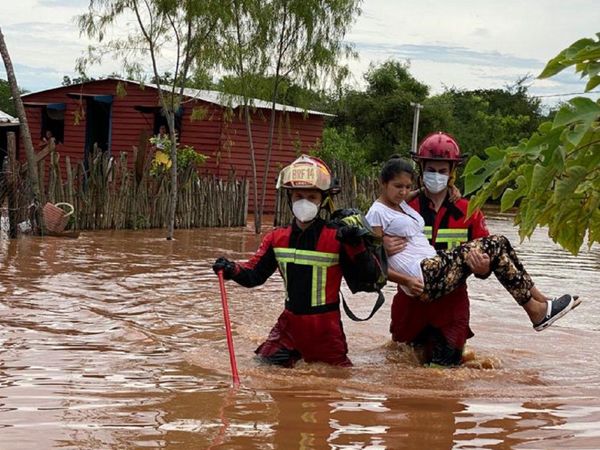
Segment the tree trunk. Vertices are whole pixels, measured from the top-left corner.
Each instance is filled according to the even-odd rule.
[[[17,232],[17,211],[18,207],[17,198],[17,190],[18,188],[17,181],[19,174],[19,166],[16,160],[16,137],[14,132],[9,132],[7,135],[7,167],[4,174],[7,191],[8,212],[9,224],[9,232],[8,234],[11,239],[17,238],[18,233]]]
[[[244,106],[245,114],[245,121],[251,156],[252,176],[253,188],[254,210],[255,232],[257,234],[261,233],[262,217],[262,211],[260,211],[258,201],[258,183],[257,176],[255,152],[253,140],[249,106],[247,104]]]
[[[33,195],[33,202],[36,207],[35,210],[36,219],[41,232],[45,233],[45,228],[43,220],[43,210],[39,202],[41,197],[37,167],[34,150],[23,103],[21,98],[9,53],[1,29],[0,30],[0,53],[3,59],[6,71],[7,77],[11,90],[15,107],[20,124],[20,130],[24,145],[28,164],[28,176]]]
[[[175,115],[174,111],[170,110],[167,113],[167,121],[169,126],[171,142],[171,148],[170,152],[171,164],[170,172],[171,176],[171,200],[169,203],[167,240],[172,240],[174,235],[176,212],[178,193],[178,180],[177,167],[178,163],[177,158],[177,142],[175,126]]]
[[[269,177],[269,173],[271,162],[271,158],[273,145],[273,141],[276,119],[276,105],[277,87],[276,83],[274,90],[272,98],[271,113],[268,136],[267,151],[265,165],[264,175],[262,183],[262,187],[260,199],[260,217],[262,218],[264,210],[267,183],[270,181]]]

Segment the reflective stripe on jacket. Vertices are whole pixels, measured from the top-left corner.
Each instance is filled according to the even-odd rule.
[[[323,220],[318,219],[306,229],[302,230],[294,224],[284,228],[277,228],[266,235],[256,253],[246,262],[238,265],[239,271],[232,279],[243,286],[251,287],[263,284],[278,268],[285,283],[286,295],[285,308],[296,314],[316,314],[339,309],[339,294],[343,274],[375,282],[380,274],[379,266],[373,256],[368,254],[364,245],[353,246],[343,245],[336,239],[336,228],[329,227]]]
[[[423,194],[420,195],[408,204],[419,212],[424,219],[426,224],[425,233],[427,237],[437,250],[451,249],[459,245],[463,242],[482,237],[488,236],[489,232],[483,215],[480,211],[476,211],[467,219],[468,200],[462,198],[453,204],[446,198],[437,212],[433,209],[432,201]]]
[[[275,247],[274,251],[282,277],[287,289],[287,270],[288,264],[292,264],[303,265],[312,267],[312,280],[310,293],[311,295],[311,307],[325,305],[327,296],[326,291],[327,269],[339,264],[339,254],[333,253],[279,247]]]
[[[437,244],[446,244],[445,248],[450,249],[454,248],[460,245],[460,244],[469,240],[469,228],[443,228],[437,230],[435,242]],[[431,226],[425,226],[425,235],[431,242],[433,238],[432,228]]]

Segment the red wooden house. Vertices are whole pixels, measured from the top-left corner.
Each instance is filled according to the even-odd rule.
[[[156,135],[161,125],[167,125],[159,107],[158,90],[155,86],[112,78],[60,87],[22,95],[34,144],[49,130],[57,140],[57,149],[61,155],[68,155],[74,161],[80,161],[96,142],[99,147],[116,155],[122,152],[131,152],[133,147],[138,145],[141,134]],[[227,177],[233,169],[237,176],[250,178],[252,174],[250,153],[246,130],[237,97],[224,98],[220,92],[185,89],[185,98],[175,120],[180,144],[191,146],[210,158],[202,169],[220,177]],[[266,213],[273,212],[275,203],[275,182],[279,168],[293,160],[299,152],[308,152],[321,139],[325,113],[278,104],[276,108],[276,125],[265,208]],[[260,188],[264,173],[271,103],[254,99],[253,106],[252,129]],[[203,112],[201,119],[192,118],[192,113],[200,107]],[[248,209],[253,210],[251,194]]]

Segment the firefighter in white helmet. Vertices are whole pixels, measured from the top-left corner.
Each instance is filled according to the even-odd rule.
[[[375,255],[369,251],[362,238],[363,230],[356,226],[334,226],[319,216],[320,211],[331,203],[331,197],[338,189],[330,170],[324,162],[312,156],[302,155],[279,173],[277,188],[286,190],[289,204],[294,217],[291,225],[273,230],[266,235],[257,251],[247,262],[239,263],[220,257],[213,266],[215,272],[222,270],[226,279],[232,279],[244,287],[253,287],[262,284],[278,269],[284,281],[286,291],[285,308],[266,340],[254,351],[262,361],[291,368],[300,359],[310,362],[324,362],[334,365],[347,366],[351,365],[340,315],[340,288],[342,277],[357,282],[374,283],[385,277],[385,273]]]

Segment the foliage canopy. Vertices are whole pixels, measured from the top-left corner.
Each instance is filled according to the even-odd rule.
[[[464,171],[466,194],[479,190],[470,203],[470,210],[480,207],[489,199],[500,198],[502,212],[518,204],[515,220],[522,239],[529,237],[537,227],[547,226],[549,236],[557,243],[574,254],[578,254],[587,233],[588,246],[600,241],[600,101],[584,97],[575,97],[558,110],[553,121],[544,122],[530,138],[524,139],[517,145],[504,148],[490,147],[485,150],[485,158],[472,157]],[[584,90],[588,92],[600,83],[600,32],[596,39],[582,39],[574,43],[549,61],[539,77],[544,78],[552,76],[569,67],[575,66],[575,71],[588,80]]]
[[[15,107],[12,99],[12,95],[10,86],[8,81],[0,79],[0,110],[14,117],[17,115]],[[28,91],[20,88],[18,89],[22,95]]]

